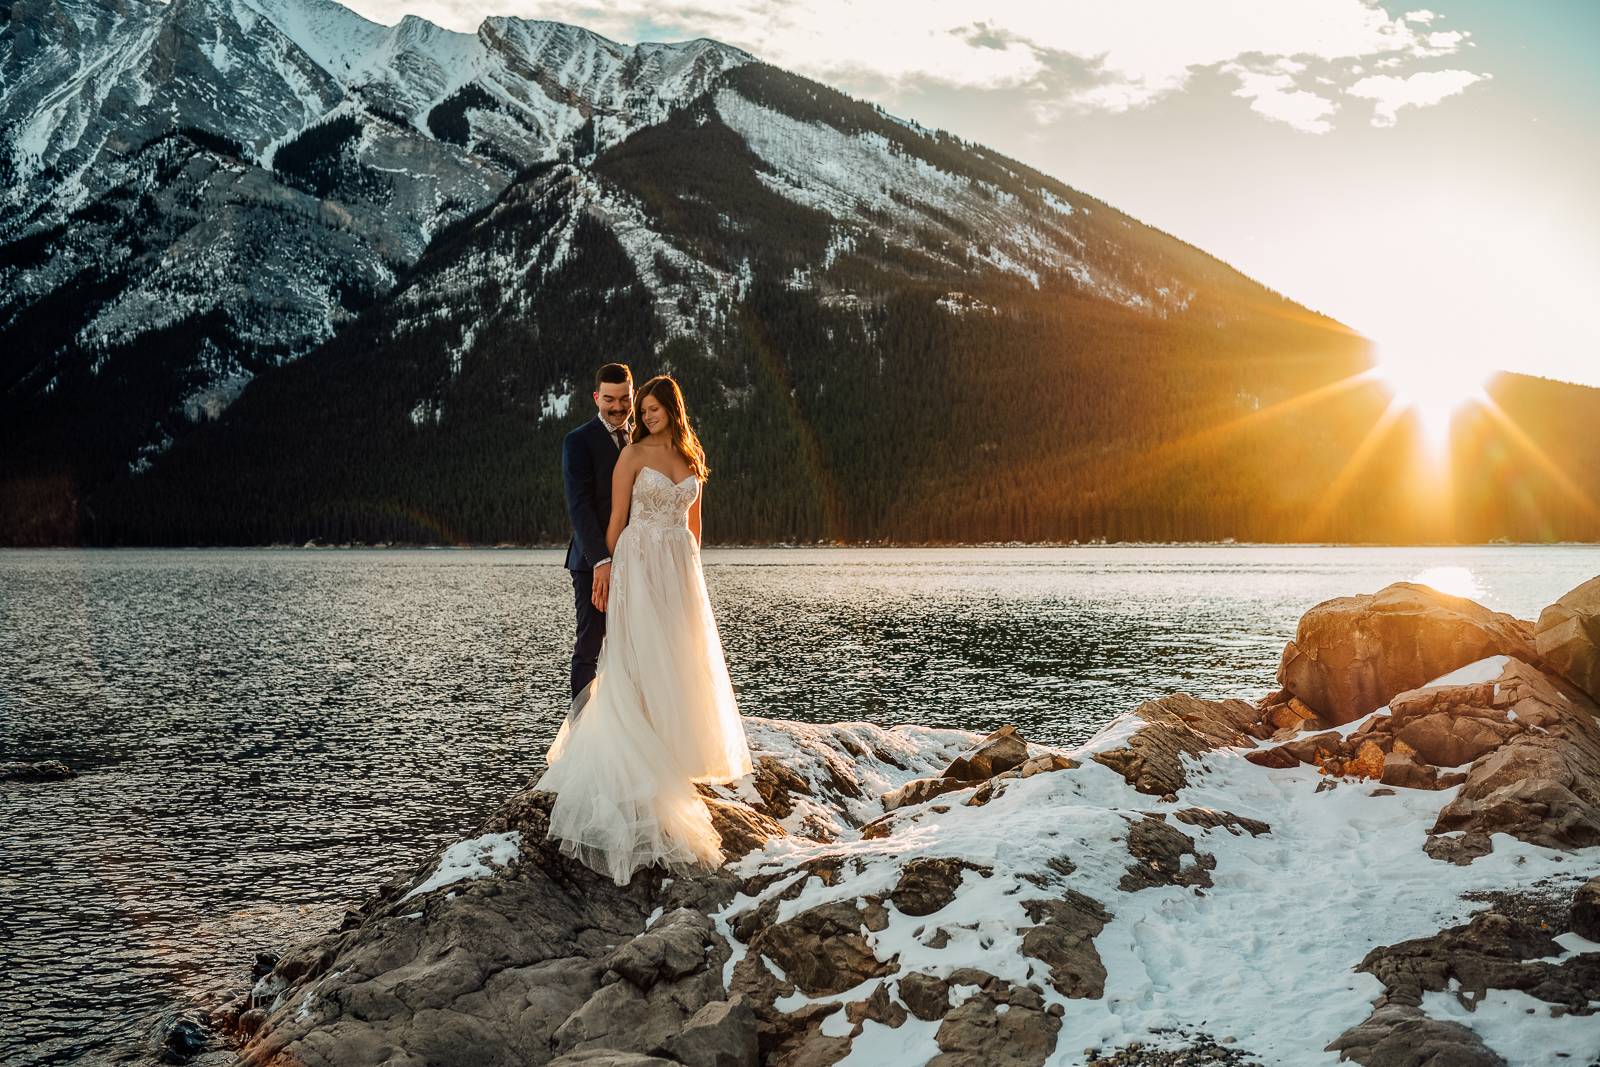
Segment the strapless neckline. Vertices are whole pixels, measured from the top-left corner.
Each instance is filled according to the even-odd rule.
[[[691,480],[695,477],[693,473],[678,481],[673,481],[668,475],[656,468],[646,465],[643,469],[655,473],[674,487],[680,486]]]

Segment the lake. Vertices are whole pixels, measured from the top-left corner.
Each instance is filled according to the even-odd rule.
[[[246,983],[253,954],[324,930],[380,883],[461,835],[536,773],[564,710],[572,592],[556,551],[436,550],[0,551],[0,761],[62,759],[83,773],[71,782],[0,786],[0,1064],[36,1065],[107,1056],[134,1039],[153,1014],[174,1004],[208,1005]],[[1170,691],[1255,698],[1272,688],[1278,657],[1300,614],[1319,601],[1418,578],[1524,618],[1600,570],[1600,547],[1369,548],[1230,546],[1053,548],[707,550],[705,568],[742,711],[753,716],[947,725],[983,731],[1011,721],[1031,740],[1067,745],[1085,740],[1114,715]]]

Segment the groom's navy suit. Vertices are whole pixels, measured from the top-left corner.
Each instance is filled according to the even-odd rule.
[[[612,475],[621,449],[609,428],[598,415],[567,434],[563,444],[562,467],[566,503],[573,531],[565,563],[573,579],[577,621],[576,638],[571,665],[571,690],[574,697],[594,678],[598,657],[605,634],[605,615],[592,605],[593,573],[595,564],[609,559],[605,533],[610,519]]]

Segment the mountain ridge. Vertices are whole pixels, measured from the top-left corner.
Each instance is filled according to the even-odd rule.
[[[287,134],[240,128],[163,123],[116,127],[122,150],[91,166],[106,191],[56,224],[12,197],[0,222],[28,233],[0,240],[0,419],[13,427],[0,467],[0,537],[16,542],[211,543],[451,537],[476,543],[556,541],[564,524],[552,463],[559,432],[580,414],[594,363],[617,355],[680,374],[720,460],[719,475],[752,509],[717,535],[735,539],[1295,539],[1306,534],[1383,539],[1434,529],[1396,483],[1379,492],[1405,519],[1308,521],[1383,404],[1365,341],[1206,253],[1024,164],[706,41],[625,47],[572,26],[490,17],[470,36],[414,20],[383,29],[325,0],[176,0],[166,13],[223,34],[273,9],[322,15],[402,46],[377,74],[352,58],[350,81],[304,82],[297,106],[316,115]],[[179,100],[221,70],[219,37],[174,36]],[[1263,415],[1322,389],[1338,398],[1319,421],[1257,429]],[[277,70],[324,69],[274,24],[256,36]],[[1043,410],[1014,439],[993,429],[1017,420],[1008,390],[1037,381]],[[424,53],[466,45],[500,65],[445,68]],[[884,419],[918,432],[929,448],[880,447]],[[345,462],[289,471],[284,456],[339,455]],[[0,71],[15,69],[21,36],[12,20]],[[1053,499],[1029,500],[1026,479],[1045,479]],[[355,54],[336,40],[322,49],[327,64]],[[105,13],[131,5],[91,0],[76,6]],[[266,60],[228,68],[254,80]],[[1219,445],[1216,425],[1248,431]],[[428,514],[415,528],[382,516]],[[28,109],[9,89],[0,112]]]

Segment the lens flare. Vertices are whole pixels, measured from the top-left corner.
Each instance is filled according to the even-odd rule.
[[[1469,367],[1441,365],[1439,361],[1411,354],[1380,351],[1373,375],[1390,391],[1395,407],[1414,414],[1426,440],[1438,449],[1448,442],[1452,423],[1458,412],[1471,405],[1483,403],[1487,398],[1485,391],[1487,373]]]

